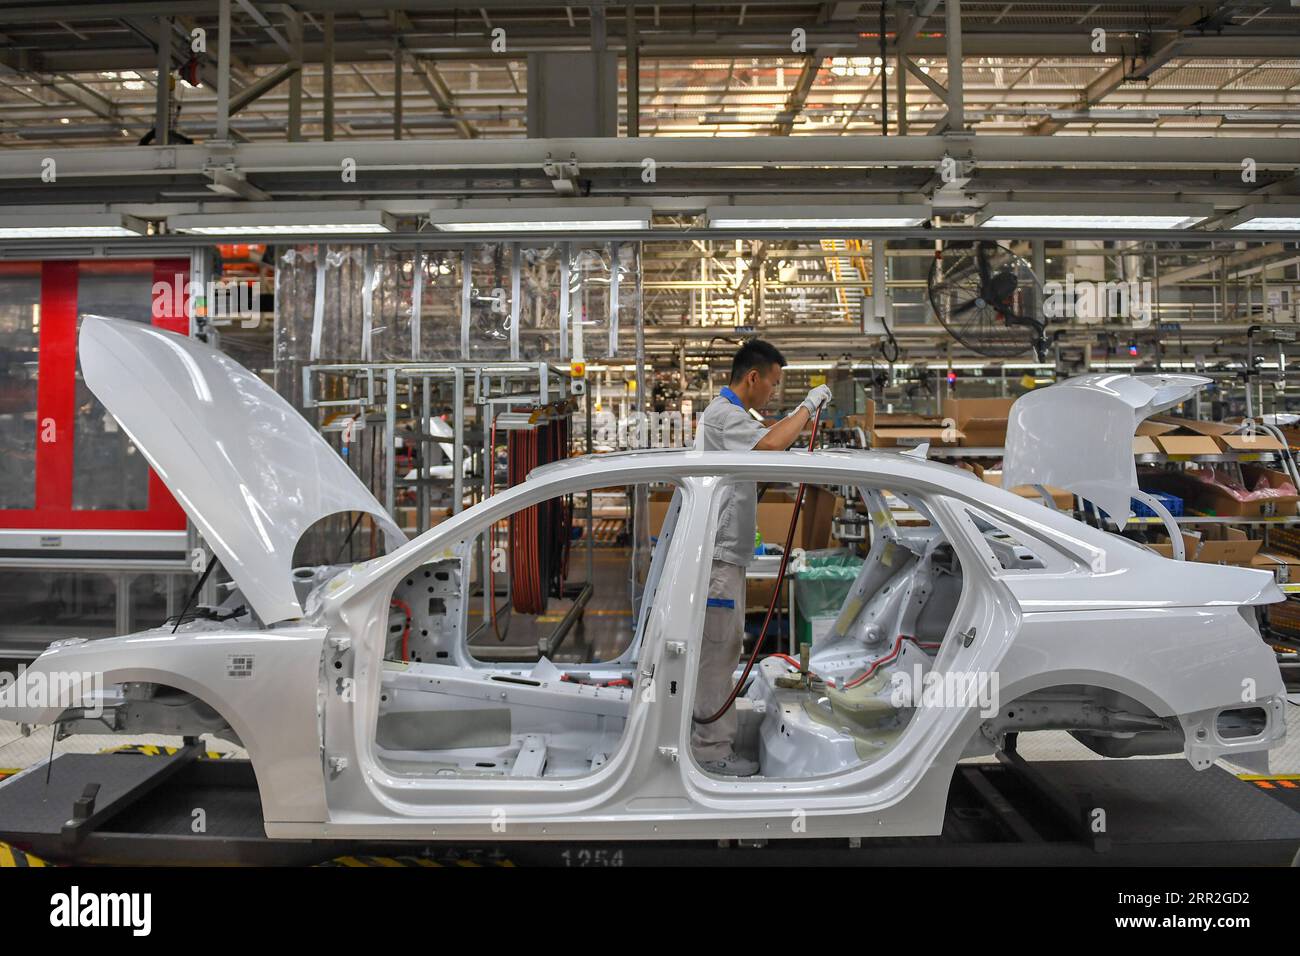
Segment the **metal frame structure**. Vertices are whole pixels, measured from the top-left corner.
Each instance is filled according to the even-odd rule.
[[[270,4],[257,0],[136,0],[109,14],[99,4],[61,4],[57,18],[45,3],[6,4],[2,70],[9,88],[0,93],[0,138],[43,143],[132,141],[151,131],[164,143],[173,126],[156,121],[184,106],[174,126],[185,135],[248,138],[501,138],[525,134],[529,55],[602,49],[619,55],[623,128],[629,136],[926,132],[949,126],[1042,135],[1064,131],[1105,135],[1119,127],[1177,132],[1212,128],[1226,135],[1272,134],[1296,120],[1288,92],[1294,88],[1298,14],[1264,2],[1209,6],[1174,0],[1150,3],[939,3],[935,0],[853,3],[774,0],[712,4],[535,5],[504,2],[480,4],[475,14],[438,0],[376,3],[359,11],[333,0]],[[169,89],[154,82],[159,68],[177,70],[193,62],[201,85]],[[191,61],[194,29],[207,30],[207,49]]]
[[[385,509],[396,519],[396,493],[399,486],[417,487],[416,535],[429,529],[430,488],[450,484],[450,506],[452,516],[463,510],[466,496],[465,455],[469,432],[467,408],[479,409],[474,418],[481,433],[482,468],[468,478],[472,502],[488,497],[489,469],[495,466],[492,434],[531,426],[526,417],[509,413],[513,405],[544,406],[570,395],[568,369],[544,362],[491,363],[315,364],[302,367],[304,409],[354,407],[363,428],[375,409],[382,409],[384,451],[379,479]],[[418,410],[414,417],[420,422],[415,440],[420,449],[421,469],[440,439],[432,433],[432,392],[438,385],[449,386],[452,398],[451,477],[444,479],[419,475],[414,479],[399,478],[396,473],[397,423],[402,416],[398,406]],[[543,642],[545,654],[555,649],[575,624],[592,593],[594,550],[594,513],[588,491],[586,539],[586,581],[579,586],[572,608]],[[481,573],[483,619],[479,629],[488,625],[496,597],[487,586],[492,556],[485,534],[475,540]],[[316,397],[326,389],[325,379],[338,376],[353,384],[348,397],[327,399]],[[587,425],[586,450],[591,453],[591,429]]]

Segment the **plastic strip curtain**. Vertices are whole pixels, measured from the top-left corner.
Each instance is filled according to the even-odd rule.
[[[322,341],[324,322],[326,274],[326,247],[318,245],[316,249],[314,303],[313,308],[310,357],[312,361],[318,361],[321,356]]]
[[[371,361],[373,357],[374,311],[374,296],[378,269],[375,257],[375,250],[373,246],[366,246],[364,254],[364,275],[362,287],[362,320],[361,357],[362,361]]]

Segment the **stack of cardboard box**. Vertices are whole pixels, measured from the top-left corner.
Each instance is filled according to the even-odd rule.
[[[1251,566],[1261,547],[1262,541],[1249,539],[1247,534],[1240,529],[1220,525],[1208,527],[1204,531],[1182,530],[1182,536],[1186,560],[1204,563]],[[1172,557],[1172,544],[1167,542],[1149,545],[1154,550],[1168,557]]]

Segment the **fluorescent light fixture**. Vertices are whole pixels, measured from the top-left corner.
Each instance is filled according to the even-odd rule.
[[[1244,207],[1224,219],[1223,225],[1234,230],[1288,231],[1300,231],[1300,204],[1253,204]]]
[[[652,213],[650,207],[575,203],[544,206],[501,206],[438,208],[431,210],[428,219],[433,228],[441,231],[467,233],[490,233],[601,232],[643,230],[649,229]]]
[[[1092,204],[1063,202],[1048,203],[993,202],[983,207],[977,215],[977,224],[992,228],[1036,228],[1062,230],[1083,229],[1186,229],[1210,217],[1214,211],[1210,204],[1153,204],[1131,203]]]
[[[756,229],[773,228],[837,230],[850,229],[907,228],[917,226],[931,218],[931,209],[924,204],[836,205],[779,205],[749,204],[707,207],[706,217],[710,227],[720,229]]]
[[[258,235],[308,235],[385,233],[395,231],[393,216],[380,211],[362,210],[333,211],[323,210],[318,212],[302,211],[180,214],[168,217],[168,225],[173,231],[196,235],[219,236]]]
[[[143,221],[130,216],[113,213],[52,213],[38,215],[28,214],[21,216],[0,216],[0,239],[53,239],[57,238],[84,239],[138,237],[145,234],[147,227]]]

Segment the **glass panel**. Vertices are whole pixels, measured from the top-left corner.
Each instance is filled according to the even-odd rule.
[[[35,502],[35,453],[37,430],[38,345],[40,317],[40,268],[38,263],[16,263],[0,267],[0,334],[0,509],[31,509]]]
[[[97,638],[116,635],[116,587],[112,575],[84,572],[13,569],[0,576],[0,656],[24,657],[39,654],[50,641],[75,637]]]
[[[471,249],[470,346],[470,359],[481,361],[502,361],[510,359],[511,288],[511,249],[507,243],[484,243]]]
[[[76,433],[74,450],[73,508],[80,510],[144,510],[148,504],[148,465],[108,411],[84,384],[78,358],[76,378]],[[83,316],[98,315],[150,324],[152,320],[153,262],[86,262],[81,265],[78,282],[78,336]]]
[[[520,357],[526,361],[559,361],[561,246],[528,247],[521,249]]]

